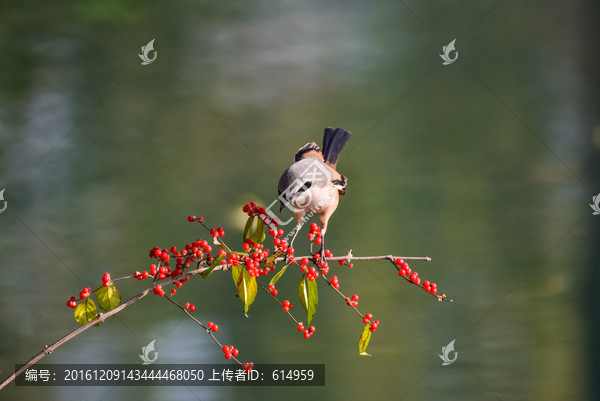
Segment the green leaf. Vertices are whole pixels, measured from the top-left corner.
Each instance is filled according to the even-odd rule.
[[[92,299],[88,298],[87,299],[79,303],[74,312],[74,314],[76,321],[83,325],[87,324],[98,316],[97,309],[95,304]]]
[[[276,283],[281,277],[285,272],[289,264],[288,264],[284,266],[283,266],[279,272],[272,278],[269,284],[270,285],[275,285]]]
[[[209,268],[201,273],[202,278],[206,278],[212,274],[212,272],[217,265],[218,266],[225,256],[226,255],[219,255],[218,257],[214,259],[213,263],[209,266]]]
[[[257,216],[252,216],[248,218],[245,226],[243,236],[244,241],[250,237],[255,243],[262,244],[266,237],[264,230],[264,224],[262,220]]]
[[[232,268],[232,274],[238,293],[238,295],[244,304],[244,313],[247,318],[247,313],[250,306],[254,301],[257,293],[257,286],[256,277],[250,277],[247,270],[243,266],[239,265]]]
[[[366,352],[371,336],[372,332],[370,330],[371,325],[370,324],[366,324],[359,339],[359,354],[362,355],[366,356],[370,356],[371,355]]]
[[[260,219],[258,219],[257,222],[256,230],[254,232],[252,236],[252,240],[256,243],[261,244],[263,243],[266,237],[264,230],[264,222]]]
[[[282,253],[276,252],[274,252],[274,253],[270,255],[265,264],[267,266],[274,262],[274,260],[278,257],[282,255]]]
[[[98,289],[96,294],[97,298],[98,304],[104,311],[109,311],[117,307],[121,302],[121,294],[112,281],[109,286],[106,287],[102,286]]]
[[[249,238],[251,237],[252,229],[254,222],[257,217],[258,216],[252,216],[250,217],[249,217],[245,225],[245,226],[243,234],[243,239],[244,241]]]
[[[300,281],[298,289],[299,293],[300,300],[302,305],[307,312],[307,324],[309,325],[316,311],[318,304],[318,299],[317,284],[316,280],[311,281],[307,279],[306,273],[304,274]]]

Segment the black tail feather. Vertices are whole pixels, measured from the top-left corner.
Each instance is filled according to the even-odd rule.
[[[334,165],[337,163],[339,155],[346,143],[350,138],[351,134],[350,132],[340,128],[335,129],[331,128],[326,128],[324,134],[323,145],[323,149],[322,151],[325,162]]]

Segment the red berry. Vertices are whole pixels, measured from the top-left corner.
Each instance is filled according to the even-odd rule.
[[[316,328],[314,326],[310,326],[309,329],[309,331],[311,334],[315,332]]]
[[[109,281],[110,281],[110,274],[108,273],[104,273],[103,278],[102,276],[102,281],[105,283]]]
[[[217,332],[219,330],[219,326],[216,324],[214,324],[211,329],[212,329],[213,332]]]
[[[358,295],[357,294],[353,294],[352,297],[352,301],[358,301],[359,299]]]
[[[184,304],[185,308],[189,308],[190,307],[190,303],[188,302],[187,302]],[[210,323],[209,326],[210,328]]]
[[[88,294],[87,292],[83,291],[79,293],[80,297],[80,298],[84,299],[87,298]]]
[[[196,216],[189,215],[187,219],[188,219],[188,222],[193,222],[197,220]]]
[[[231,352],[232,356],[237,357],[239,353],[239,350],[237,349],[233,349]]]
[[[192,312],[194,312],[196,308],[194,304],[192,304],[189,306],[189,310]]]
[[[407,273],[407,271],[403,269],[399,269],[398,272],[399,276],[404,277]]]
[[[371,320],[373,317],[374,316],[370,313],[367,313],[365,316],[365,317],[367,320]]]
[[[303,331],[304,329],[304,327],[302,323],[299,323],[297,327],[298,332],[299,331]]]
[[[349,265],[349,268],[353,268],[354,264],[353,266],[353,263],[349,263],[348,267]]]
[[[208,322],[208,327],[211,328],[215,325],[214,324],[211,320],[211,322]]]

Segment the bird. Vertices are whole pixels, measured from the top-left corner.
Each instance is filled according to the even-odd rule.
[[[286,206],[293,210],[296,222],[295,231],[288,247],[292,248],[294,240],[305,222],[315,214],[319,215],[321,226],[321,236],[322,240],[320,252],[321,260],[325,260],[325,236],[330,218],[337,208],[339,201],[339,196],[346,193],[348,179],[337,171],[337,164],[340,153],[351,136],[350,132],[341,128],[334,129],[330,127],[324,130],[322,151],[315,142],[310,142],[299,149],[294,158],[294,163],[285,170],[278,183],[278,189],[281,213]]]

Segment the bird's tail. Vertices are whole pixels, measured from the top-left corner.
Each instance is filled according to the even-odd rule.
[[[323,147],[323,151],[322,151],[325,162],[335,170],[339,155],[346,143],[350,138],[351,134],[350,132],[340,128],[335,129],[331,128],[326,128],[324,132]]]

